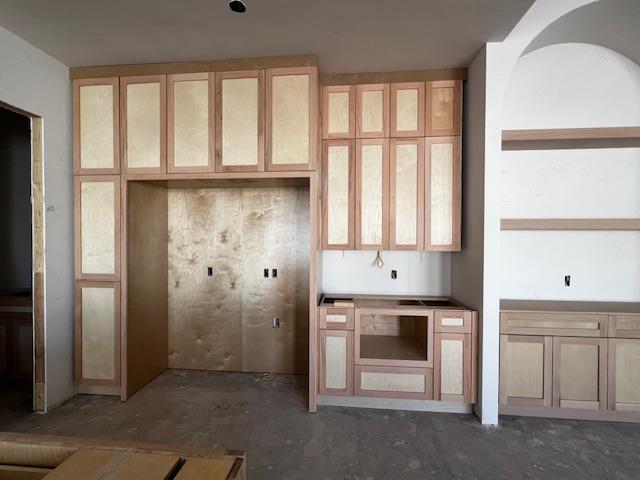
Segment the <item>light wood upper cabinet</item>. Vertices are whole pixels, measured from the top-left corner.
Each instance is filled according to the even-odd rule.
[[[75,177],[75,246],[76,254],[75,273],[76,279],[110,281],[119,280],[120,273],[120,176],[81,176]]]
[[[390,84],[363,84],[356,86],[356,134],[357,138],[380,138],[389,137],[389,118]]]
[[[355,248],[359,250],[381,250],[389,248],[389,140],[382,139],[356,139],[356,181],[355,188],[356,192],[355,211]]]
[[[167,147],[168,163],[167,168],[169,173],[192,172],[210,172],[214,170],[214,162],[215,152],[214,147],[215,99],[214,74],[202,73],[195,74],[185,74],[169,75],[167,79],[168,83],[167,102],[168,106],[167,133],[168,149]]]
[[[424,199],[424,138],[415,139],[392,139],[390,143],[390,247],[393,250],[421,250],[423,245]]]
[[[608,389],[609,393],[608,400],[608,408],[611,410],[640,412],[640,339],[610,339],[608,346]]]
[[[216,124],[215,128],[216,140],[216,170],[220,172],[249,171],[264,171],[264,98],[265,93],[264,82],[264,70],[254,71],[222,72],[216,74]]]
[[[322,200],[323,204],[322,225],[323,236],[322,241],[323,249],[328,250],[354,249],[354,161],[353,156],[354,144],[353,140],[328,140],[324,142],[322,171],[323,191]]]
[[[317,125],[318,119],[318,73],[316,67],[268,68],[266,75],[266,104],[267,170],[315,170],[318,135]]]
[[[120,170],[119,117],[119,83],[117,78],[103,78],[99,79],[74,80],[73,87],[74,171],[75,175],[119,174]]]
[[[353,395],[353,368],[354,356],[353,352],[354,344],[354,336],[353,331],[321,330],[320,335],[319,382],[320,388],[320,394],[337,395]]]
[[[457,136],[461,135],[462,96],[462,81],[434,81],[426,83],[426,136],[430,137],[447,136]]]
[[[606,410],[607,406],[607,339],[571,337],[553,337],[553,407],[560,408],[598,410]]]
[[[162,75],[148,76],[124,77],[120,78],[122,156],[125,173],[166,173],[166,76]]]
[[[390,137],[423,137],[425,132],[425,82],[410,82],[408,83],[393,83],[390,87]]]
[[[349,85],[343,86],[323,86],[322,112],[323,134],[323,139],[346,139],[355,137],[355,86]]]
[[[102,386],[120,386],[120,283],[76,281],[75,306],[75,381],[79,385]]]
[[[461,192],[462,186],[461,173],[462,167],[460,137],[438,137],[436,138],[427,138],[425,145],[425,171],[426,175],[425,200],[425,250],[438,251],[459,251],[461,247]]]

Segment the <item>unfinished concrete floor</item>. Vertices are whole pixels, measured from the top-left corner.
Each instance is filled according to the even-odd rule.
[[[0,430],[33,433],[99,437],[123,440],[161,442],[244,449],[248,456],[248,478],[253,479],[348,479],[355,480],[448,478],[467,479],[640,479],[640,425],[516,418],[504,418],[499,428],[485,428],[472,416],[332,407],[322,407],[313,415],[305,411],[305,377],[183,371],[167,371],[124,404],[114,397],[77,396],[47,415],[37,415],[20,410],[1,416]]]

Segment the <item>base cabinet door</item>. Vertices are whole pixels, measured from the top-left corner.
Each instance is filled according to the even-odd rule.
[[[609,410],[640,412],[640,339],[610,339],[608,347],[609,351],[608,372],[608,388],[609,392],[608,403]]]
[[[596,338],[564,337],[554,337],[553,342],[553,407],[560,408],[598,410],[607,410],[607,340]]]
[[[319,368],[320,394],[327,395],[353,395],[353,331],[320,330],[320,363]]]
[[[500,374],[499,401],[500,405],[513,406],[540,407],[551,407],[552,401],[552,372],[553,338],[548,336],[500,335]]]
[[[434,400],[465,403],[475,403],[475,396],[472,390],[474,370],[475,370],[472,360],[472,334],[446,333],[436,333],[434,347]]]
[[[75,379],[77,384],[83,386],[117,387],[120,383],[120,284],[105,282],[82,282],[76,282],[76,300],[75,311],[76,315],[75,336]]]

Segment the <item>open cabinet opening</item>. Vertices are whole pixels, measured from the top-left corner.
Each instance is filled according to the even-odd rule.
[[[310,195],[309,178],[299,178],[127,181],[125,196],[127,220],[124,238],[126,299],[123,303],[123,391],[126,398],[168,368],[217,371],[262,372],[307,375],[309,370],[310,242]]]

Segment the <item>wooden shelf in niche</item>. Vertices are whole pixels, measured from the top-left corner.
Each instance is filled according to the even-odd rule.
[[[640,230],[640,219],[572,219],[501,219],[501,230],[535,230],[578,231],[631,231]]]
[[[360,358],[388,360],[396,360],[427,361],[426,335],[424,339],[413,336],[375,335],[360,335]]]
[[[640,127],[611,127],[609,128],[588,128],[554,129],[508,130],[502,130],[502,151],[527,150],[581,149],[622,148],[633,148],[640,147]]]

